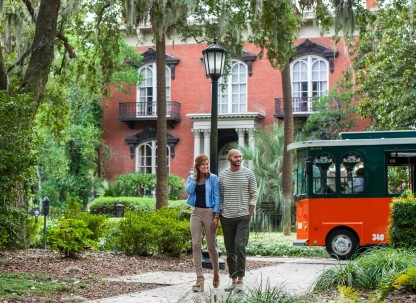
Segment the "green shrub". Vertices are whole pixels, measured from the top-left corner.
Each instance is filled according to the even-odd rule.
[[[113,189],[112,191],[117,193],[121,196],[140,197],[151,197],[156,185],[157,178],[155,174],[143,174],[133,173],[131,174],[120,175],[116,177],[117,183],[117,189]],[[170,175],[168,176],[169,198],[171,200],[177,200],[184,192],[186,187],[185,182],[182,178],[177,176]]]
[[[95,214],[105,214],[111,216],[116,216],[116,205],[121,202],[125,207],[125,209],[129,208],[133,211],[140,210],[144,210],[151,211],[156,209],[156,198],[130,197],[122,197],[101,197],[97,198],[91,202],[88,206],[90,213]],[[168,201],[169,206],[175,208],[185,209],[189,209],[189,207],[184,200],[176,200],[172,201]]]
[[[58,226],[51,229],[48,232],[47,240],[51,245],[52,249],[63,253],[65,257],[76,257],[78,253],[83,251],[88,248],[95,246],[97,244],[90,238],[93,232],[89,229],[84,221],[77,219],[63,219],[59,221]]]
[[[184,194],[186,187],[185,181],[181,177],[170,175],[168,177],[169,197],[170,200],[177,200]]]
[[[155,212],[157,218],[160,229],[160,238],[158,242],[158,252],[174,256],[179,256],[181,252],[185,249],[187,252],[191,246],[191,241],[190,224],[189,220],[180,220],[180,211],[176,209],[163,208]]]
[[[1,202],[0,200],[0,249],[20,249],[29,247],[30,239],[34,233],[34,226],[29,223],[31,219],[27,208],[17,208],[7,204],[5,201]]]
[[[116,204],[122,203],[125,207],[125,209],[129,208],[133,210],[141,209],[146,210],[150,210],[154,209],[155,205],[155,198],[127,197],[101,197],[96,199],[89,203],[88,208],[91,214],[105,214],[113,216],[117,215],[116,214]]]
[[[155,225],[151,217],[155,214],[152,212],[139,211],[134,213],[129,210],[127,210],[123,219],[120,220],[119,228],[120,232],[116,245],[121,251],[127,254],[138,255],[151,255],[157,253],[157,243],[159,236],[158,224]]]
[[[80,213],[79,218],[87,224],[87,228],[91,230],[92,234],[90,238],[95,241],[97,241],[103,236],[104,232],[107,227],[106,222],[106,216],[104,215],[97,215],[84,212]]]
[[[406,190],[401,197],[393,199],[393,202],[391,206],[391,218],[389,228],[389,236],[391,245],[395,247],[403,247],[412,246],[416,244],[415,240],[416,238],[416,200],[414,194],[410,190]]]
[[[395,274],[400,273],[404,270],[410,267],[416,267],[415,253],[409,250],[401,249],[395,249],[383,247],[376,247],[367,251],[352,261],[344,265],[339,265],[324,271],[322,275],[317,279],[314,291],[328,291],[335,290],[339,285],[352,287],[356,289],[369,290],[374,290],[380,286],[385,277]]]
[[[118,186],[122,195],[136,197],[148,197],[152,196],[152,192],[156,185],[156,174],[143,174],[133,173],[131,174],[120,175],[116,177],[117,183],[118,181]]]
[[[189,251],[191,244],[190,228],[189,221],[179,219],[180,210],[174,209],[163,208],[157,211],[147,211],[140,210],[136,212],[127,211],[124,218],[121,219],[119,225],[119,235],[116,241],[116,246],[122,251],[128,254],[143,255],[152,255],[157,253],[161,253],[178,256],[183,251]]]
[[[120,250],[117,245],[117,240],[120,236],[120,231],[119,224],[120,218],[107,218],[105,223],[106,227],[104,230],[102,237],[100,238],[99,247],[100,250],[107,251],[115,252]]]
[[[49,230],[47,239],[53,249],[63,252],[66,257],[74,257],[78,253],[90,247],[97,247],[99,238],[102,236],[105,228],[106,217],[103,215],[97,215],[81,212],[81,205],[78,198],[72,200],[70,196],[67,196],[67,200],[63,215],[58,218],[56,224]]]

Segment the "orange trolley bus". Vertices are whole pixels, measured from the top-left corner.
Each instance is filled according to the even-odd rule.
[[[300,142],[289,144],[288,149],[296,152],[296,236],[295,245],[325,246],[331,256],[341,259],[347,259],[357,252],[359,247],[388,243],[387,228],[392,198],[401,194],[406,188],[415,192],[416,138],[416,131],[387,131],[385,132],[355,132],[341,133],[341,140],[321,140]]]

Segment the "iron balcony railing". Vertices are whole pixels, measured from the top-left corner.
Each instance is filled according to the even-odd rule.
[[[289,99],[292,99],[293,115],[298,117],[303,116],[308,116],[313,113],[313,100],[316,100],[316,97],[294,97]],[[278,117],[284,117],[283,104],[284,106],[284,99],[282,98],[275,98],[275,116]]]
[[[156,102],[126,102],[119,104],[119,120],[123,122],[128,122],[144,120],[157,120],[157,109]],[[167,101],[167,114],[166,116],[168,121],[173,121],[178,122],[181,120],[180,111],[181,104],[175,101]]]

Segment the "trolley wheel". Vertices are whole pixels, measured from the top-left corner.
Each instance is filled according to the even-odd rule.
[[[352,232],[346,229],[340,229],[332,231],[327,237],[326,244],[326,249],[330,256],[339,259],[344,260],[348,259],[355,254],[358,250],[358,239],[356,235]]]

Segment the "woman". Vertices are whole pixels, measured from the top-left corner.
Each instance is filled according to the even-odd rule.
[[[204,277],[202,271],[202,231],[204,228],[207,247],[214,272],[213,279],[213,287],[218,288],[220,283],[218,254],[216,248],[216,231],[218,224],[220,209],[220,191],[218,177],[209,172],[209,161],[207,155],[200,155],[195,158],[194,172],[193,176],[188,177],[186,192],[189,194],[187,204],[193,206],[193,210],[190,221],[192,240],[193,257],[197,276],[196,284],[191,288],[195,292],[204,292]]]

